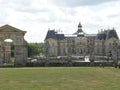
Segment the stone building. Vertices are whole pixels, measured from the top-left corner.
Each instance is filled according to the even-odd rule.
[[[82,26],[81,23],[79,23],[77,32],[76,32],[73,34],[69,34],[69,35],[57,33],[55,30],[48,30],[46,37],[44,43],[45,41],[45,51],[46,55],[51,56],[66,56],[71,55],[82,56],[86,56],[93,55],[97,57],[98,56],[106,56],[111,57],[111,56],[115,58],[117,54],[118,57],[119,51],[119,38],[115,29],[114,28],[109,30],[102,30],[96,34],[87,34],[82,30]]]
[[[27,47],[27,42],[24,38],[24,36],[26,32],[27,31],[23,31],[12,26],[8,25],[3,25],[5,26],[1,26],[0,29],[0,65],[4,64],[5,63],[9,63],[11,62],[10,57],[11,59],[11,49],[10,45],[6,45],[5,42],[6,39],[9,39],[13,41],[14,47],[14,59],[15,57],[14,64],[16,66],[25,66],[27,59],[28,52]]]

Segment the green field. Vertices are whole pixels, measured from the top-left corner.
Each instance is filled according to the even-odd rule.
[[[116,69],[112,67],[107,68],[91,67],[41,67],[39,68],[0,68],[0,90],[120,90],[120,69]]]

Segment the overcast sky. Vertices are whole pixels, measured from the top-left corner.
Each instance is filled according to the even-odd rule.
[[[25,38],[28,42],[44,42],[48,28],[53,29],[60,30],[58,29],[62,30],[62,33],[71,34],[72,34],[77,31],[77,26],[80,21],[83,27],[83,31],[89,34],[90,33],[96,33],[99,31],[97,30],[106,29],[111,29],[114,27],[118,33],[119,37],[120,35],[120,0],[0,0],[0,26],[7,24],[8,24],[15,27],[25,31],[27,31]]]

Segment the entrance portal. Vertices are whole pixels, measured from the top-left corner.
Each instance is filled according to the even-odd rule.
[[[14,47],[14,58],[15,56],[14,65],[17,66],[25,66],[25,64],[27,60],[27,54],[28,56],[27,52],[28,54],[27,49],[27,43],[24,38],[24,36],[26,32],[27,31],[23,31],[9,25],[5,25],[1,27],[0,28],[0,62],[1,62],[0,64],[1,66],[3,61],[8,62],[10,62],[9,58],[10,60],[11,48],[9,45],[5,45],[5,42],[3,42],[7,39],[11,39],[13,41]]]

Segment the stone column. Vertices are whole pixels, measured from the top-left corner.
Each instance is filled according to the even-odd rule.
[[[27,43],[28,42],[24,41],[23,44],[18,45],[16,44],[14,49],[15,53],[15,60],[14,65],[17,66],[25,66],[27,60],[28,54],[27,47]]]

